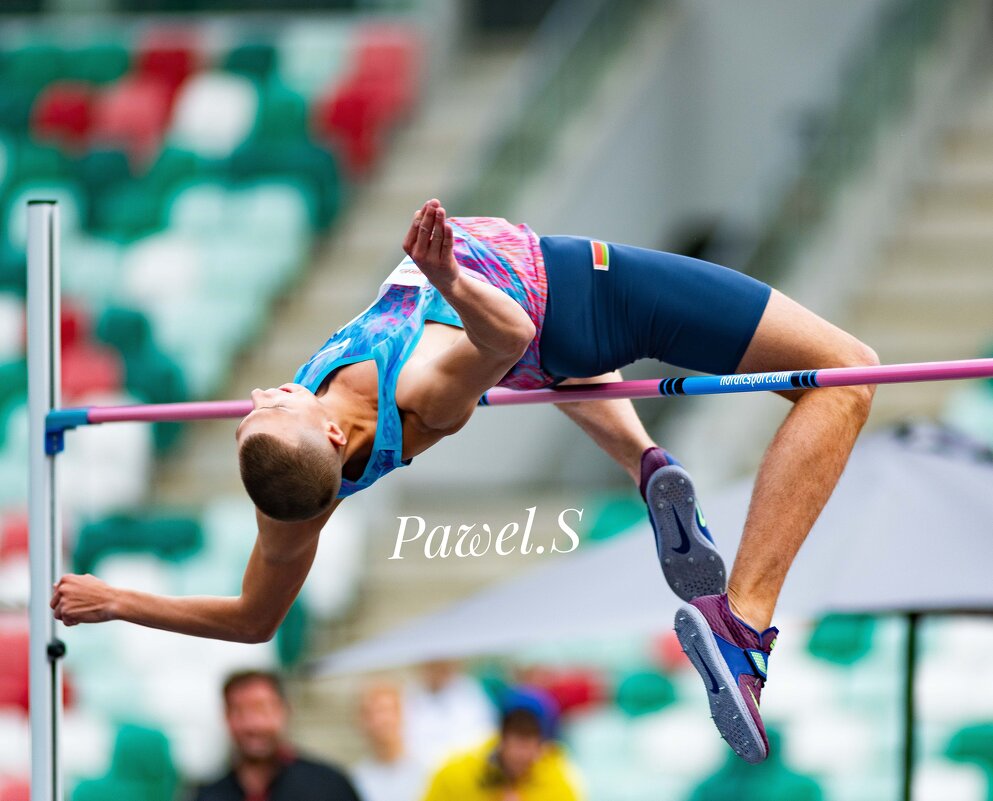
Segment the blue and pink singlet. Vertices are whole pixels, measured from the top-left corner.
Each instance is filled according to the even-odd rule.
[[[718,374],[734,372],[752,338],[772,291],[767,285],[733,270],[684,256],[575,237],[538,237],[527,225],[513,225],[502,218],[452,217],[455,257],[464,273],[496,286],[515,299],[528,313],[538,332],[525,354],[498,384],[511,389],[534,389],[551,385],[565,378],[602,375],[646,356],[697,371]],[[316,392],[329,374],[343,365],[373,359],[379,375],[378,424],[371,457],[358,481],[343,479],[339,497],[350,495],[407,462],[402,461],[402,427],[395,396],[398,375],[420,339],[426,322],[434,321],[462,327],[458,314],[407,257],[382,284],[376,302],[339,330],[297,371],[294,381]]]

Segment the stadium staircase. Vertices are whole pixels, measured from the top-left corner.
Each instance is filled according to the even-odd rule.
[[[978,357],[993,335],[993,271],[990,254],[993,247],[993,70],[987,70],[958,117],[950,121],[928,171],[921,179],[901,221],[869,269],[851,310],[850,330],[877,350],[883,362],[904,362]],[[936,418],[958,386],[954,381],[879,389],[871,422],[879,426],[907,417]]]

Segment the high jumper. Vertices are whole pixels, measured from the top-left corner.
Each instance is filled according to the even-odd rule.
[[[834,488],[870,410],[875,382],[991,374],[989,363],[941,376],[910,364],[902,371],[880,366],[872,348],[765,284],[728,268],[677,255],[576,237],[538,236],[529,228],[497,218],[448,216],[437,198],[417,209],[403,242],[404,258],[365,311],[334,333],[286,385],[253,391],[250,405],[226,408],[224,414],[245,414],[235,434],[242,481],[256,508],[258,531],[239,597],[163,597],[109,586],[93,576],[66,575],[57,582],[49,606],[66,626],[117,619],[194,636],[258,643],[273,636],[311,569],[320,533],[342,502],[463,427],[481,402],[495,404],[516,393],[489,389],[498,386],[555,401],[542,388],[554,387],[561,396],[560,408],[629,475],[645,500],[663,575],[683,603],[676,616],[676,633],[707,688],[716,726],[738,755],[752,763],[766,759],[769,745],[758,707],[776,635],[771,619],[788,569]],[[663,381],[652,394],[699,394],[717,380],[725,391],[778,390],[792,405],[761,461],[740,545],[730,577],[704,521],[691,477],[675,458],[650,438],[629,400],[601,385],[620,381],[619,368],[645,357],[720,377]]]

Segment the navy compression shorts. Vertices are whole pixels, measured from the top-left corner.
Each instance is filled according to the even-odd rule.
[[[552,236],[539,239],[548,279],[548,294],[540,346],[541,365],[547,372],[556,377],[591,377],[612,371],[642,358],[653,358],[679,367],[711,374],[733,374],[750,342],[770,296],[770,286],[741,273],[712,263],[674,254],[568,236]]]

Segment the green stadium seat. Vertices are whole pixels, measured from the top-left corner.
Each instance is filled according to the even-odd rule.
[[[72,49],[67,55],[66,72],[67,77],[96,84],[103,84],[111,82],[121,77],[129,70],[130,58],[127,48],[122,44],[111,42],[95,42]]]
[[[222,68],[227,71],[255,79],[263,82],[275,70],[277,54],[275,48],[272,44],[260,42],[246,42],[233,48],[222,61]]]
[[[178,776],[171,756],[169,741],[161,731],[134,725],[123,725],[118,732],[110,768],[110,775],[116,778],[145,783],[155,793],[148,796],[149,801],[172,801],[177,786]]]
[[[812,631],[808,645],[808,649],[813,656],[840,665],[852,665],[871,651],[875,629],[875,619],[869,615],[832,614],[823,618]]]
[[[87,152],[73,164],[75,177],[86,190],[90,199],[90,210],[85,223],[86,229],[91,230],[96,226],[96,207],[103,202],[109,193],[129,182],[133,176],[127,154],[120,150],[112,149],[94,149]]]
[[[588,516],[592,523],[586,539],[593,541],[606,540],[629,530],[634,526],[647,522],[647,515],[643,501],[631,492],[600,495],[590,500],[587,506],[593,512]]]
[[[118,241],[129,241],[155,232],[163,228],[162,198],[146,186],[144,182],[133,181],[119,185],[109,190],[106,195],[97,199],[92,217],[94,231]]]
[[[143,801],[156,795],[156,789],[143,782],[137,782],[109,776],[97,779],[84,779],[77,784],[71,795],[71,801]]]
[[[285,618],[276,633],[275,642],[277,652],[280,663],[284,668],[292,668],[299,664],[306,653],[311,627],[310,615],[304,603],[298,598],[291,606]]]
[[[728,756],[726,764],[714,775],[700,784],[689,797],[688,801],[823,801],[824,791],[815,779],[800,774],[790,769],[782,760],[782,738],[774,728],[767,727],[771,755],[765,761],[756,765],[749,765],[732,752]]]
[[[37,93],[37,88],[13,84],[5,84],[0,95],[0,129],[15,133],[19,133],[27,130],[30,120],[31,112]]]
[[[187,558],[201,549],[203,542],[202,528],[198,520],[191,518],[157,515],[138,517],[130,515],[115,515],[83,526],[78,534],[73,557],[75,569],[81,573],[92,572],[101,557],[111,553],[149,552],[165,560],[178,561]]]
[[[130,308],[117,306],[111,306],[104,309],[97,322],[94,333],[98,339],[117,348],[126,359],[138,358],[153,345],[151,328],[147,317],[140,312]]]
[[[65,51],[53,44],[43,43],[35,43],[10,51],[6,55],[2,78],[4,86],[21,86],[36,90],[63,77],[67,70]]]
[[[193,152],[170,144],[164,147],[144,179],[149,190],[165,198],[175,193],[182,185],[201,180],[217,179],[223,171],[223,162],[205,159]]]
[[[673,683],[664,675],[655,671],[638,671],[630,674],[621,679],[617,687],[616,698],[617,706],[629,716],[634,717],[659,711],[676,701],[676,692]]]
[[[319,147],[308,142],[273,144],[267,147],[254,142],[248,142],[237,149],[232,155],[230,163],[231,175],[238,183],[249,183],[261,178],[287,178],[310,188],[318,200],[312,225],[317,229],[323,229],[335,219],[343,203],[343,182],[337,162],[333,155]]]
[[[262,86],[257,118],[251,136],[252,141],[263,143],[302,141],[306,139],[308,127],[307,106],[304,96],[290,88],[274,77]]]
[[[0,290],[13,292],[22,297],[26,296],[26,256],[23,250],[14,248],[4,241],[0,243]]]
[[[12,402],[26,399],[28,378],[26,360],[21,358],[16,360],[0,363],[0,436],[5,436],[6,420]]]
[[[22,135],[11,148],[10,155],[9,178],[10,182],[21,181],[60,181],[71,176],[70,164],[64,153],[52,146],[33,142]]]
[[[993,723],[982,723],[964,727],[952,736],[945,749],[946,756],[955,761],[976,764],[983,768],[993,778]]]

